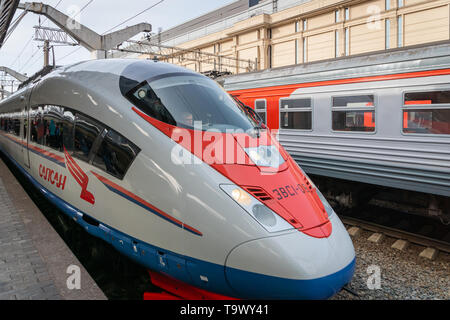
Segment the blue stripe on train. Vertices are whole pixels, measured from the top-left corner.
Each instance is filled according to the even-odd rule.
[[[264,275],[232,268],[226,268],[222,265],[200,260],[163,249],[140,241],[99,222],[99,226],[90,225],[82,219],[83,215],[87,215],[50,192],[39,183],[8,154],[3,152],[30,181],[37,188],[51,201],[68,216],[75,219],[85,230],[94,236],[98,237],[113,245],[118,251],[148,268],[171,276],[182,281],[206,290],[228,296],[232,296],[240,298],[263,299],[325,299],[330,297],[351,280],[355,266],[355,259],[346,267],[335,273],[321,278],[309,280],[294,280]],[[208,282],[202,281],[200,276],[208,277]],[[233,283],[234,289],[230,287],[227,279]]]
[[[173,224],[182,229],[198,236],[202,236],[199,234],[189,229],[185,228],[183,228],[183,225],[164,216],[155,210],[138,201],[137,200],[130,197],[119,190],[118,190],[111,186],[103,182],[102,182],[110,191],[115,193],[124,198],[132,202],[146,210],[169,222],[169,223]]]

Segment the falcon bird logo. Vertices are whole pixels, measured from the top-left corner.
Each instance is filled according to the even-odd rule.
[[[70,155],[64,146],[64,151],[66,163],[67,167],[71,174],[80,186],[81,186],[82,190],[80,198],[94,205],[95,203],[95,199],[94,195],[87,190],[88,182],[89,184],[89,179],[87,175],[80,167]]]

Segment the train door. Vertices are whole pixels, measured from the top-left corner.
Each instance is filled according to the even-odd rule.
[[[30,125],[29,120],[29,105],[31,97],[31,91],[27,91],[21,98],[22,110],[22,128],[21,132],[22,132],[21,136],[22,156],[23,157],[22,161],[25,167],[30,168],[30,163],[28,147],[29,133],[29,129]]]

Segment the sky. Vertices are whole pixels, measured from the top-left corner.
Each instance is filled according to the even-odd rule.
[[[75,19],[99,34],[103,33],[127,19],[132,17],[150,6],[159,2],[161,0],[128,0],[124,1],[110,0],[43,0],[43,3],[53,6],[59,4],[57,9],[68,15],[76,8],[81,9],[87,4],[91,2]],[[0,66],[5,66],[25,74],[32,75],[43,67],[43,53],[42,48],[38,49],[38,46],[42,46],[42,42],[32,40],[34,36],[33,26],[39,25],[39,18],[44,26],[56,27],[53,23],[47,20],[44,16],[28,13],[8,40],[0,50]],[[154,33],[161,27],[163,31],[231,3],[236,0],[164,0],[163,2],[141,15],[112,31],[116,31],[125,27],[144,22],[150,23]],[[64,65],[90,59],[90,52],[83,47],[67,57],[77,47],[63,46],[55,46],[56,65]],[[17,10],[14,20],[23,10]]]

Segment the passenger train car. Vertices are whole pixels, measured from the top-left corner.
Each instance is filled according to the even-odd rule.
[[[273,130],[278,130],[280,142],[295,160],[310,174],[408,190],[430,194],[429,207],[435,205],[435,200],[440,199],[440,210],[437,214],[450,220],[450,130],[450,43],[439,44],[336,59],[329,61],[311,63],[225,77],[219,81],[227,91],[245,104],[254,108],[265,118],[268,126]]]
[[[316,187],[261,123],[253,109],[240,106],[219,86],[209,78],[173,65],[153,61],[112,59],[84,62],[57,69],[33,82],[0,103],[0,148],[34,185],[63,211],[93,235],[105,240],[122,253],[148,268],[195,287],[227,297],[250,299],[321,299],[331,297],[351,280],[355,264],[355,252],[349,235],[336,214]],[[230,150],[242,155],[243,163],[237,158]],[[205,159],[211,149],[212,161]],[[220,161],[220,154],[225,155],[227,161]],[[226,148],[218,142],[227,140]]]

